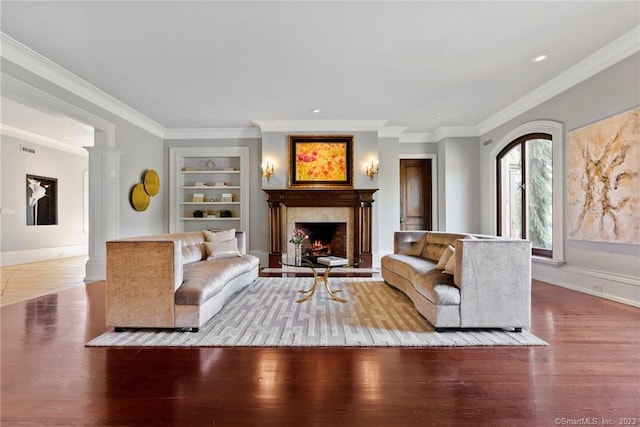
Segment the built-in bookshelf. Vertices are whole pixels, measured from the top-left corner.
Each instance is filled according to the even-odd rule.
[[[245,230],[248,225],[249,202],[248,169],[249,149],[245,147],[171,147],[169,151],[170,175],[169,226],[170,232],[195,231],[206,229],[232,229]]]

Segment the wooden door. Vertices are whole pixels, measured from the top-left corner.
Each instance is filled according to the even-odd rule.
[[[400,190],[401,194],[400,207],[400,230],[432,230],[432,220],[431,216],[432,210],[431,185],[431,159],[400,159]]]

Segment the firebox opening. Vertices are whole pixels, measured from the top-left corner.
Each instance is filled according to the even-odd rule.
[[[301,249],[303,255],[312,256],[320,256],[329,255],[347,257],[347,226],[345,222],[296,222],[295,227],[304,231],[310,237],[303,242]]]

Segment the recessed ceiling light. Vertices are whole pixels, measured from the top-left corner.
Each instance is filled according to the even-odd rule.
[[[540,62],[545,61],[548,57],[548,55],[544,54],[542,54],[537,56],[532,59],[532,62]]]
[[[320,109],[316,108],[309,110],[313,113],[320,113]]]
[[[63,138],[64,140],[68,140],[71,138],[68,136],[64,136]]]

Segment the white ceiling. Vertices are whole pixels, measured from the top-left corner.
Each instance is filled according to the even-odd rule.
[[[54,115],[1,96],[0,101],[1,122],[4,134],[11,134],[24,140],[29,140],[36,143],[52,145],[67,144],[72,145],[78,148],[83,147],[94,146],[94,129],[80,122],[61,115]]]
[[[2,1],[1,31],[168,129],[250,127],[253,120],[387,120],[387,127],[407,127],[409,132],[435,132],[438,128],[476,126],[640,24],[640,2],[585,1],[555,2],[414,1],[410,2],[348,1],[220,2],[138,1],[98,2],[94,1],[48,2]],[[532,57],[544,53],[550,59],[533,64]]]

